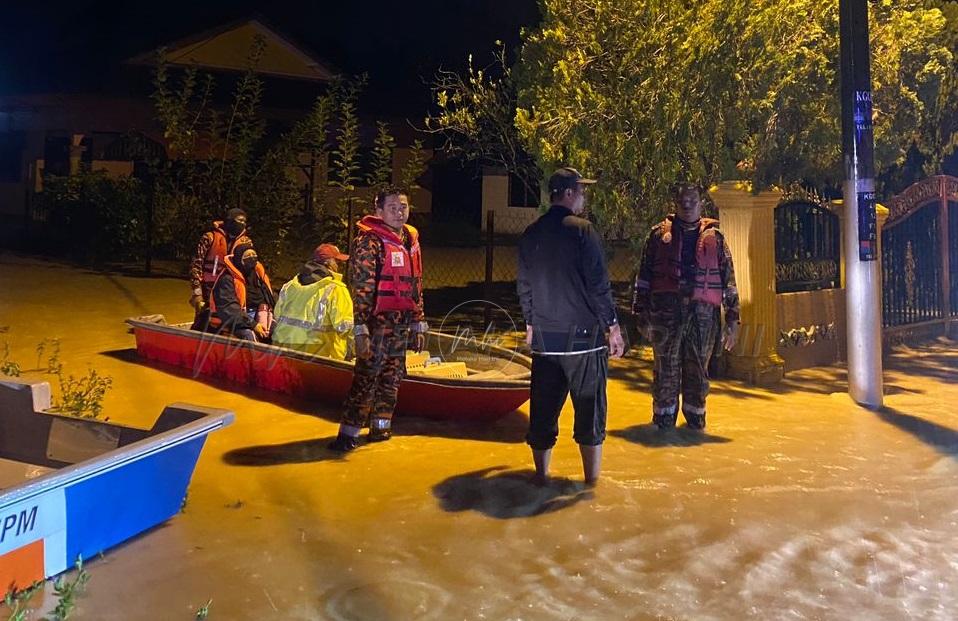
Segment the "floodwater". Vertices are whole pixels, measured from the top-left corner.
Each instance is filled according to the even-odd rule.
[[[104,413],[119,422],[147,427],[168,402],[185,401],[235,410],[236,424],[211,435],[197,467],[184,511],[165,524],[89,562],[90,582],[72,618],[79,620],[193,619],[196,609],[212,598],[209,619],[355,620],[462,619],[519,620],[618,619],[955,619],[958,612],[958,354],[945,343],[897,353],[886,375],[886,410],[874,414],[849,402],[841,369],[820,369],[791,374],[786,384],[772,391],[718,381],[710,398],[709,433],[659,432],[649,427],[648,365],[635,357],[613,364],[604,476],[595,490],[584,489],[567,407],[553,464],[555,482],[544,490],[528,483],[530,456],[522,442],[527,408],[491,427],[471,427],[399,418],[394,439],[337,459],[322,448],[335,435],[337,409],[263,393],[242,394],[230,384],[195,380],[183,372],[138,361],[122,318],[161,312],[172,322],[188,319],[188,285],[181,280],[108,275],[0,254],[0,322],[14,359],[29,369],[36,366],[36,343],[58,336],[67,372],[84,373],[88,365],[114,378]]]

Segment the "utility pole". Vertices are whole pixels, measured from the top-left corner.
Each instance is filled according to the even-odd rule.
[[[841,84],[843,150],[845,171],[844,202],[846,212],[844,237],[846,276],[846,321],[849,395],[860,405],[875,409],[882,406],[883,387],[882,372],[881,297],[881,275],[878,249],[872,117],[872,102],[867,0],[839,0],[840,17]]]

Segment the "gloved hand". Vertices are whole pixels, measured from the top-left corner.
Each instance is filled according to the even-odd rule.
[[[189,300],[189,304],[193,307],[195,312],[200,312],[205,306],[201,295],[193,294]]]
[[[369,359],[372,355],[370,339],[369,335],[365,334],[355,335],[356,358]]]
[[[254,325],[253,331],[260,340],[265,340],[268,336],[268,331],[262,324],[258,323]]]

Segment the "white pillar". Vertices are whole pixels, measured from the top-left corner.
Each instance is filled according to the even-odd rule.
[[[849,394],[856,403],[876,409],[882,406],[883,400],[881,312],[881,273],[879,260],[861,261],[859,254],[858,177],[856,173],[846,181],[844,192],[845,215],[844,238],[844,254],[846,301],[847,364]]]

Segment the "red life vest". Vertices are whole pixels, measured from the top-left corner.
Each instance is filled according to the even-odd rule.
[[[207,294],[211,291],[214,283],[225,265],[225,258],[233,252],[234,248],[242,242],[251,243],[244,230],[234,239],[232,243],[228,243],[228,237],[223,227],[223,221],[214,221],[211,232],[213,240],[203,260],[202,273],[202,286]]]
[[[402,236],[391,229],[379,217],[367,215],[357,225],[362,234],[372,234],[379,238],[383,244],[382,265],[377,282],[376,301],[373,313],[377,314],[393,311],[415,311],[421,300],[422,278],[421,252],[418,240],[418,231],[410,225],[404,225],[404,230],[408,238],[409,246],[404,243]]]
[[[699,225],[699,235],[695,255],[695,279],[693,286],[691,300],[721,306],[724,289],[719,266],[718,243],[716,232],[719,222],[713,219],[701,218]],[[660,233],[653,260],[651,289],[652,293],[667,292],[678,292],[682,268],[681,262],[683,234],[672,234],[673,216],[669,216],[660,225]]]
[[[247,291],[245,278],[238,268],[237,269],[228,256],[223,259],[223,267],[216,279],[217,282],[221,278],[227,277],[233,279],[237,300],[242,309],[246,311],[246,297]],[[216,307],[215,298],[211,293],[209,301],[209,307],[210,313],[209,326],[212,328],[218,328],[222,325],[222,321],[216,314],[217,309]],[[271,290],[270,281],[261,262],[257,262],[255,270],[261,281]]]

